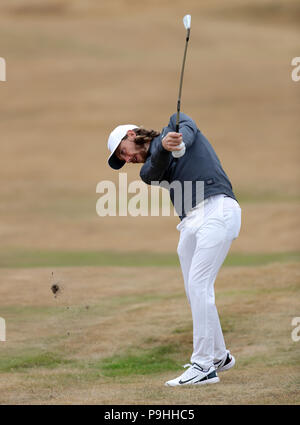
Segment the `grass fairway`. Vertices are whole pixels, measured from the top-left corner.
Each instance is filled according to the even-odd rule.
[[[216,300],[227,345],[236,357],[237,363],[235,369],[220,374],[221,382],[215,386],[175,389],[163,387],[164,382],[181,372],[183,364],[188,363],[192,348],[192,331],[191,316],[184,292],[180,268],[161,266],[158,271],[152,267],[63,267],[55,270],[54,274],[61,283],[63,291],[55,298],[50,289],[52,268],[1,269],[0,315],[6,319],[7,341],[0,344],[0,403],[5,404],[136,404],[264,404],[299,404],[299,369],[300,345],[291,338],[291,319],[299,314],[299,266],[297,262],[274,263],[255,267],[241,266],[223,268],[216,283]]]
[[[133,0],[98,1],[94,0],[0,0],[0,54],[7,62],[7,81],[0,83],[0,130],[1,140],[0,171],[0,316],[6,320],[7,340],[0,343],[0,404],[299,404],[299,343],[292,340],[292,318],[300,316],[299,291],[300,214],[299,187],[300,82],[291,81],[292,58],[299,56],[299,0],[238,0],[188,1],[174,0],[144,2]],[[163,383],[181,372],[192,351],[192,323],[176,252],[178,217],[123,216],[101,217],[96,214],[97,186],[102,181],[119,182],[118,174],[107,166],[107,136],[116,125],[130,122],[160,131],[176,110],[178,83],[184,44],[182,17],[187,13],[192,14],[192,32],[185,71],[182,111],[192,117],[216,150],[242,208],[242,228],[216,281],[216,300],[227,345],[237,359],[236,368],[220,375],[220,384],[195,388],[166,388]],[[130,164],[120,171],[127,172],[128,184],[139,179],[140,165]],[[49,287],[57,281],[61,290],[55,298]],[[130,192],[128,202],[136,195]]]
[[[125,253],[121,252],[95,251],[68,251],[38,250],[34,251],[28,250],[15,250],[9,249],[1,251],[0,260],[0,268],[22,268],[45,267],[62,267],[97,266],[116,266],[133,267],[137,266],[141,267],[150,266],[158,267],[175,266],[179,266],[179,261],[176,253],[135,252]],[[226,259],[224,265],[227,266],[251,266],[264,265],[276,262],[294,262],[300,260],[300,252],[294,252],[262,253],[256,254],[230,253]]]

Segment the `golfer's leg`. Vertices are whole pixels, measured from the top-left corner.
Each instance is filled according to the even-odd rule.
[[[215,266],[215,270],[214,281],[215,282],[218,273],[227,255],[233,241],[233,240],[237,238],[239,234],[241,226],[241,210],[237,202],[230,198],[225,198],[223,206],[223,217],[226,223],[227,232],[223,247],[222,254],[219,256],[218,261]],[[214,361],[221,360],[225,356],[227,351],[226,348],[223,335],[216,306],[215,307],[215,317],[214,324],[215,322],[214,337]],[[212,287],[213,295],[214,297],[214,284]]]
[[[218,313],[217,308],[215,304],[215,297],[214,284],[218,273],[229,251],[232,241],[225,240],[223,244],[223,247],[217,259],[214,267],[214,271],[212,276],[213,282],[210,288],[211,293],[210,294],[214,301],[213,312],[214,317],[213,321],[214,325],[214,361],[220,360],[225,356],[227,351],[220,322]]]
[[[230,198],[225,198],[223,206],[223,217],[226,223],[227,230],[223,248],[222,253],[218,259],[218,264],[216,264],[215,270],[214,283],[218,273],[227,255],[233,241],[233,240],[237,238],[239,234],[241,226],[241,210],[239,206],[235,201]],[[214,344],[214,361],[217,361],[221,359],[225,356],[227,352],[224,339],[216,306],[215,307],[215,315]],[[214,297],[214,284],[212,287],[213,295]]]
[[[218,343],[222,349],[222,333],[218,316],[215,304],[214,287],[215,278],[220,267],[229,249],[228,245],[223,241],[214,247],[206,248],[197,245],[194,254],[190,270],[188,282],[190,299],[193,321],[193,353],[191,359],[191,363],[195,362],[204,368],[209,368],[213,363],[214,357],[215,338],[217,333]]]
[[[182,229],[180,233],[180,237],[177,249],[177,251],[180,263],[183,276],[186,295],[190,305],[190,300],[188,282],[189,274],[192,261],[196,245],[196,240],[195,236],[184,229]]]

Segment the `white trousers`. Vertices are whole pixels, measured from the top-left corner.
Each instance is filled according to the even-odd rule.
[[[177,228],[180,232],[179,244],[177,250],[181,266],[187,298],[191,308],[193,323],[193,352],[191,358],[191,363],[195,362],[205,369],[210,367],[214,362],[223,358],[227,352],[217,310],[215,303],[214,284],[219,270],[226,257],[232,242],[238,236],[241,225],[241,210],[238,203],[233,199],[224,195],[216,195],[208,198],[192,210],[179,224]]]

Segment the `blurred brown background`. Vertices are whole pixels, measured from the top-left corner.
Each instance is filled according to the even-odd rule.
[[[187,13],[192,14],[192,27],[185,72],[181,110],[191,116],[214,146],[232,183],[243,210],[243,225],[241,235],[232,249],[239,252],[289,252],[299,250],[299,188],[300,84],[291,80],[291,59],[299,55],[300,5],[296,0],[271,1],[267,0],[154,1],[116,0],[111,1],[81,0],[2,0],[0,8],[0,56],[5,58],[7,65],[7,81],[0,84],[1,183],[0,232],[2,254],[19,250],[97,250],[175,252],[178,236],[176,228],[178,217],[99,217],[96,213],[96,184],[102,180],[118,181],[118,174],[107,166],[107,136],[116,125],[130,122],[159,130],[168,123],[169,116],[175,112],[185,35],[182,18]],[[139,179],[139,166],[131,165],[121,170],[128,172],[128,181]]]
[[[299,316],[299,194],[300,82],[291,81],[292,59],[300,56],[300,0],[150,0],[0,0],[0,57],[6,58],[7,82],[0,82],[0,316],[6,320],[7,340],[0,343],[0,404],[299,404],[299,342],[292,338],[292,331],[299,333],[293,320]],[[188,360],[192,349],[192,323],[176,252],[178,217],[99,217],[96,212],[96,185],[103,180],[118,182],[118,174],[108,167],[107,137],[115,126],[127,122],[161,130],[175,111],[185,36],[182,18],[187,12],[193,16],[183,87],[182,110],[193,118],[215,148],[232,183],[243,212],[242,228],[216,281],[216,300],[227,346],[237,358],[237,366],[222,378],[218,386],[171,391],[162,384],[175,377]],[[128,182],[139,179],[140,166],[131,164],[120,171],[128,173]],[[62,290],[56,298],[51,291],[52,282],[58,282]]]

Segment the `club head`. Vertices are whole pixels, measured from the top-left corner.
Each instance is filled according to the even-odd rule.
[[[186,29],[190,29],[191,25],[191,15],[185,15],[183,19],[183,22]]]

